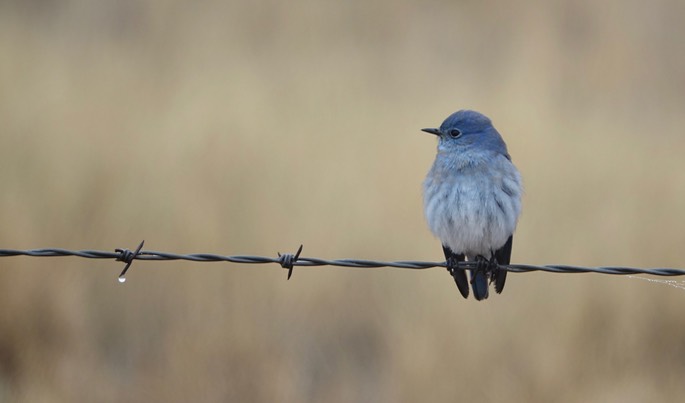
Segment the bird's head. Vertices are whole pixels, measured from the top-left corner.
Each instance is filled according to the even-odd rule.
[[[502,154],[508,157],[507,147],[500,135],[493,126],[489,118],[478,112],[470,110],[460,110],[447,117],[439,128],[426,128],[421,130],[439,137],[438,151],[441,153],[465,153],[469,152],[478,153],[485,153],[492,152]]]

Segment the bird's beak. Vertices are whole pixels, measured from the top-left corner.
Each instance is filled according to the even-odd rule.
[[[423,128],[425,129],[421,129],[421,131],[436,135],[436,136],[440,136],[441,134],[440,130],[436,128]]]

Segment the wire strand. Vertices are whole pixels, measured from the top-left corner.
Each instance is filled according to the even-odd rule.
[[[173,261],[180,260],[196,262],[225,262],[247,264],[279,264],[283,268],[288,270],[288,280],[292,274],[294,267],[308,267],[331,266],[351,268],[381,268],[385,267],[418,270],[439,267],[446,267],[446,262],[410,261],[394,261],[390,262],[358,259],[341,259],[333,260],[305,257],[300,257],[302,245],[295,254],[282,254],[278,253],[278,257],[239,255],[229,256],[205,253],[186,254],[141,250],[144,240],[133,253],[129,249],[118,248],[113,252],[94,250],[70,250],[58,248],[49,248],[25,250],[7,249],[0,249],[0,257],[24,256],[35,257],[75,257],[91,259],[109,259],[126,262],[126,266],[119,277],[119,282],[124,282],[126,272],[134,260],[155,261]],[[551,273],[596,273],[616,275],[628,275],[645,274],[657,276],[678,276],[685,275],[685,269],[667,268],[640,268],[607,266],[603,267],[585,267],[566,265],[542,265],[510,264],[508,265],[498,265],[498,269],[516,273],[524,273],[536,271],[541,271]],[[459,262],[458,269],[475,269],[478,262]]]

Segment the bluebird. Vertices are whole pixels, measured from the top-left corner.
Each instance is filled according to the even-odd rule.
[[[513,235],[521,209],[522,184],[520,174],[512,162],[505,143],[488,118],[480,113],[469,110],[461,110],[446,118],[439,128],[427,128],[421,130],[438,136],[437,156],[423,183],[424,211],[430,231],[441,241],[447,268],[463,297],[468,298],[469,286],[465,271],[458,269],[458,263],[466,260],[478,262],[477,268],[470,270],[470,281],[474,296],[478,301],[488,298],[489,283],[495,282],[495,292],[501,293],[505,285],[507,270],[496,270],[497,264],[510,264]]]

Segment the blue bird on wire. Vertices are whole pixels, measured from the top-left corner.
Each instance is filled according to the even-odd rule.
[[[442,242],[447,267],[463,297],[468,298],[469,284],[464,270],[458,268],[458,263],[466,260],[478,262],[477,268],[471,270],[470,281],[474,296],[478,301],[488,298],[489,283],[495,282],[495,292],[501,293],[505,285],[507,270],[497,270],[497,264],[510,264],[513,236],[521,210],[522,184],[520,174],[512,162],[505,143],[488,118],[480,113],[469,110],[461,110],[447,117],[439,128],[427,128],[422,131],[438,136],[437,157],[423,183],[424,211],[430,231]]]

